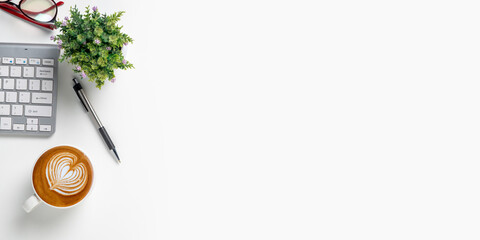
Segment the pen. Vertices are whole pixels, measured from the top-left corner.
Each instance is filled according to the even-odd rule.
[[[73,78],[74,85],[73,88],[75,91],[82,104],[85,108],[86,111],[89,112],[96,122],[98,127],[98,129],[103,139],[107,145],[109,149],[110,150],[114,153],[119,163],[121,162],[114,145],[105,128],[101,122],[99,118],[89,101],[85,94],[81,85],[77,79]]]

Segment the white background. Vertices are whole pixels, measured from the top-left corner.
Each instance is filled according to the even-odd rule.
[[[234,1],[185,1],[69,1],[61,8],[59,18],[65,16],[70,5],[97,5],[101,12],[127,11],[120,24],[135,40],[126,57],[136,65],[135,70],[117,72],[117,82],[97,91],[91,83],[83,82],[87,93],[116,144],[124,164],[116,165],[72,91],[70,66],[62,64],[60,75],[57,132],[49,139],[14,137],[0,137],[0,239],[346,239],[478,239],[480,219],[479,169],[480,124],[480,72],[480,4],[475,1],[278,1],[256,0]],[[27,215],[20,206],[32,192],[29,180],[31,169],[38,155],[46,149],[59,144],[71,144],[83,149],[92,160],[96,171],[96,182],[91,196],[79,206],[65,211],[41,206]],[[0,42],[48,42],[49,33],[0,11]]]

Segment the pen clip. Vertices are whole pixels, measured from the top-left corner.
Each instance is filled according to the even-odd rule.
[[[79,92],[82,88],[83,89],[80,83],[74,78],[73,79],[74,83],[75,83],[73,87],[75,91],[75,92],[80,100],[80,101],[84,107],[87,112],[89,111],[82,97]]]

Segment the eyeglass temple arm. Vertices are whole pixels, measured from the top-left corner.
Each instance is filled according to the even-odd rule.
[[[1,8],[7,12],[18,17],[23,19],[40,26],[43,27],[47,28],[52,30],[55,29],[55,25],[54,24],[50,24],[37,22],[16,11],[11,9],[13,8],[11,7],[5,7],[0,5],[0,9]]]
[[[35,14],[44,13],[49,11],[53,9],[54,7],[55,9],[55,5],[53,5],[48,8],[43,10],[43,11],[38,12],[26,10],[22,9],[23,12],[27,14]],[[64,3],[65,2],[61,1],[56,4],[57,8],[58,6],[62,6]]]

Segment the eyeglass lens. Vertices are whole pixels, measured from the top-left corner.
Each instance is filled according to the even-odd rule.
[[[54,2],[50,0],[24,0],[23,2],[22,0],[20,7],[25,14],[31,18],[37,21],[42,22],[50,22],[55,17],[57,9]]]

